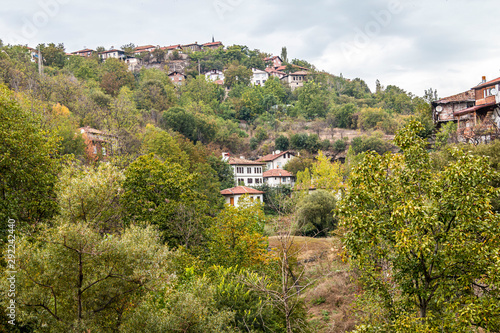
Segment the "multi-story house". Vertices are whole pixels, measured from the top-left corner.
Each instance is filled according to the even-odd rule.
[[[475,106],[475,94],[473,89],[451,96],[443,98],[439,100],[432,102],[433,119],[435,124],[439,127],[444,123],[452,121],[456,122],[457,120],[454,115],[454,113]]]
[[[269,73],[263,70],[255,69],[257,68],[252,68],[252,71],[253,75],[251,79],[251,82],[253,85],[264,86],[265,82],[267,81],[269,77]]]
[[[290,73],[280,79],[284,81],[284,82],[288,84],[292,91],[296,89],[297,88],[302,87],[307,80],[307,75],[310,73],[306,71],[296,71],[298,72]]]
[[[75,55],[87,57],[91,57],[93,53],[94,53],[97,51],[90,49],[87,48],[82,50],[76,51],[71,53],[71,55]]]
[[[99,55],[102,60],[105,60],[110,58],[114,58],[122,60],[124,60],[126,57],[123,50],[111,49],[111,50],[100,52]]]
[[[281,169],[271,169],[273,170],[268,170],[263,173],[263,175],[264,183],[270,186],[270,187],[274,187],[286,185],[287,186],[293,187],[295,183],[295,179],[293,175],[289,172],[285,170]]]
[[[82,136],[84,140],[86,147],[86,154],[88,159],[92,161],[102,160],[106,160],[112,155],[114,150],[117,149],[117,136],[86,126],[79,129]]]
[[[233,169],[235,185],[240,186],[238,185],[248,186],[259,186],[263,184],[263,168],[265,164],[263,162],[247,160],[242,156],[239,158],[232,157],[227,153],[223,153],[223,159],[229,163]]]
[[[269,67],[273,68],[276,68],[282,66],[282,59],[278,56],[274,56],[266,58],[263,60],[267,63],[268,62],[272,65]]]
[[[243,186],[238,186],[231,188],[222,190],[220,193],[225,197],[226,203],[238,207],[239,205],[239,201],[243,195],[247,195],[249,200],[255,202],[263,202],[263,196],[264,192],[251,188]]]
[[[213,42],[202,44],[203,48],[208,49],[218,49],[219,47],[223,47],[223,45],[219,40],[218,42],[212,41]]]
[[[213,69],[203,74],[206,78],[207,80],[215,82],[221,80],[223,81],[224,79],[224,73],[221,71],[217,69]]]
[[[466,141],[476,143],[483,142],[487,142],[500,137],[500,93],[500,78],[495,79],[487,82],[485,77],[483,76],[481,83],[472,88],[475,99],[475,105],[461,110],[455,111],[453,114],[457,122],[457,133],[460,141]]]
[[[183,83],[186,80],[187,76],[179,72],[175,71],[173,72],[172,72],[168,75],[174,84],[179,85]]]
[[[290,151],[285,151],[281,152],[277,150],[269,154],[262,157],[257,160],[258,162],[262,162],[266,164],[266,168],[267,170],[278,169],[283,169],[286,164],[292,159],[295,157],[295,153]]]

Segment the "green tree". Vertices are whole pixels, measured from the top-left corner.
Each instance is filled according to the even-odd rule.
[[[136,46],[134,43],[129,43],[124,45],[123,45],[119,48],[124,51],[124,54],[128,57],[130,57],[134,55],[134,53]]]
[[[115,58],[111,58],[106,60],[102,65],[102,69],[100,85],[103,90],[107,93],[115,97],[123,86],[127,86],[132,89],[134,88],[134,78],[133,74],[129,71],[127,65],[123,62]]]
[[[328,108],[328,95],[323,87],[319,84],[313,81],[310,81],[305,83],[303,87],[299,89],[297,89],[298,93],[298,101],[297,106],[307,118],[314,119],[319,117],[323,118],[326,116]]]
[[[252,75],[252,70],[245,67],[236,62],[232,62],[229,66],[224,72],[224,84],[227,88],[231,88],[236,85],[248,86],[250,83]]]
[[[378,310],[363,331],[462,332],[469,331],[475,327],[496,331],[500,328],[498,294],[498,280],[491,277],[498,271],[500,238],[500,216],[491,211],[491,197],[499,192],[489,185],[495,174],[489,167],[486,158],[470,156],[456,149],[451,153],[456,159],[438,171],[432,169],[424,140],[417,135],[424,127],[417,122],[410,122],[394,139],[404,153],[396,155],[386,154],[382,156],[371,153],[366,154],[364,160],[351,173],[347,194],[339,205],[338,214],[345,229],[344,242],[350,261],[358,270],[367,295]]]
[[[125,172],[126,179],[123,184],[124,191],[121,201],[126,210],[126,222],[131,223],[146,224],[151,223],[158,226],[165,241],[172,247],[182,246],[189,247],[199,244],[204,240],[205,230],[210,225],[210,219],[206,214],[210,208],[204,195],[196,190],[196,179],[201,176],[197,174],[191,174],[183,167],[176,163],[163,162],[151,154],[140,157],[129,165]]]
[[[334,109],[333,112],[335,119],[335,123],[337,127],[350,129],[348,128],[356,128],[357,126],[356,122],[354,121],[353,117],[357,110],[357,108],[354,104],[350,103],[344,105],[339,108]]]
[[[43,44],[40,44],[36,47],[39,48],[42,55],[43,63],[44,65],[59,68],[63,68],[65,64],[67,56],[66,55],[64,44],[60,43],[58,45],[51,43],[47,45]]]
[[[17,288],[16,301],[20,310],[16,319],[23,323],[29,323],[34,326],[35,330],[56,332],[83,331],[115,332],[119,329],[122,319],[131,313],[147,290],[155,290],[155,286],[161,277],[168,258],[168,250],[160,244],[158,234],[151,227],[143,228],[131,227],[121,235],[103,235],[86,224],[70,224],[61,221],[60,225],[46,229],[34,238],[23,237],[17,241],[19,269],[16,278]]]
[[[234,172],[232,168],[228,162],[224,161],[219,157],[212,154],[208,158],[208,162],[213,170],[217,173],[217,175],[220,185],[220,190],[231,188],[235,186],[234,176]]]
[[[336,222],[333,216],[333,211],[335,207],[336,200],[334,195],[328,191],[320,189],[314,191],[309,195],[304,196],[298,204],[298,225],[302,233],[309,236],[327,236],[329,231],[332,231],[336,226]]]
[[[9,217],[18,221],[18,227],[23,228],[36,225],[43,221],[52,217],[57,210],[54,188],[56,183],[59,166],[58,161],[54,158],[58,152],[57,139],[52,135],[40,129],[40,119],[27,110],[21,108],[12,92],[4,86],[0,84],[0,205],[0,220],[7,221]],[[0,232],[1,236],[5,235],[5,228]]]
[[[289,145],[289,141],[288,137],[284,136],[285,135],[281,135],[275,139],[275,148],[278,150],[285,151],[288,149]]]

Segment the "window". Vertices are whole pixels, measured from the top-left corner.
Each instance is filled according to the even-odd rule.
[[[248,184],[252,184],[253,183],[253,179],[252,178],[248,178],[247,181]]]
[[[236,170],[237,168],[237,173],[244,173],[244,168],[242,167],[237,167]]]
[[[95,145],[93,148],[93,153],[96,154],[97,154],[97,148]]]
[[[247,173],[250,174],[252,173],[252,168],[251,167],[247,167]]]
[[[106,156],[106,148],[104,147],[102,147],[102,155],[105,156]]]
[[[262,169],[260,167],[256,167],[255,169],[254,167],[254,173],[257,174],[262,173]]]

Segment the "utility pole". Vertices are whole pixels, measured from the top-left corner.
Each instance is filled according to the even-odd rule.
[[[38,44],[38,63],[39,75],[42,76],[43,72],[42,65],[42,61],[40,47]]]
[[[198,59],[198,67],[199,75],[201,75],[201,70],[200,59]]]

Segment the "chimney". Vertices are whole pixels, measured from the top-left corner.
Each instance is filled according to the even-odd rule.
[[[482,76],[482,83],[485,83],[486,81],[486,76]]]
[[[224,161],[228,161],[230,153],[229,155],[229,153],[223,152],[222,155],[222,160]]]

